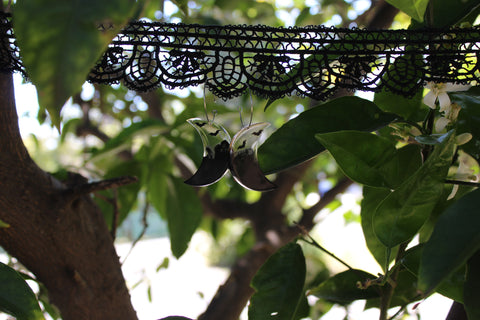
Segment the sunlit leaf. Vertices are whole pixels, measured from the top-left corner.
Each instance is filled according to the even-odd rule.
[[[0,262],[0,311],[7,313],[15,317],[19,320],[44,320],[44,318],[35,295],[23,278],[15,270]]]
[[[315,139],[315,134],[346,130],[373,131],[388,124],[395,119],[395,115],[382,112],[370,101],[356,97],[342,97],[317,106],[302,113],[295,118],[289,121],[276,131],[259,147],[258,154],[259,162],[263,172],[267,174],[279,171],[298,164],[313,157],[326,149]]]
[[[151,203],[162,218],[167,220],[166,207],[166,201],[168,194],[168,181],[172,166],[172,158],[164,154],[161,154],[149,161],[149,165],[143,168],[147,171],[144,172],[147,185],[147,200]]]
[[[101,209],[108,226],[111,227],[114,219],[117,219],[117,225],[120,225],[127,216],[136,202],[141,186],[141,182],[136,182],[117,188],[119,189],[100,191],[96,194],[95,200]],[[110,167],[105,174],[103,178],[106,179],[115,178],[123,176],[130,176],[141,177],[141,164],[135,160],[129,160],[127,161],[118,163]]]
[[[164,122],[156,119],[149,118],[142,121],[133,123],[129,126],[125,128],[121,131],[115,136],[107,141],[102,149],[95,151],[93,154],[92,160],[97,160],[103,157],[109,157],[116,156],[119,152],[131,147],[133,139],[140,136],[150,136],[160,134],[167,128]]]
[[[405,119],[409,119],[418,112],[422,104],[422,92],[420,89],[418,92],[413,98],[401,96],[390,91],[383,90],[374,94],[374,103],[382,110],[386,112],[394,113],[399,115]]]
[[[370,133],[366,132],[346,130],[342,131],[320,134],[316,134],[315,137],[332,155],[346,176],[354,181],[368,186],[381,187],[391,187],[386,179],[381,167],[392,158],[396,151],[395,146],[391,141]]]
[[[202,206],[199,199],[196,194],[194,188],[184,184],[183,180],[172,177],[167,180],[168,190],[168,194],[166,204],[166,208],[168,220],[168,226],[172,252],[175,257],[178,258],[183,255],[187,248],[189,243],[201,220],[202,216]]]
[[[453,132],[449,132],[448,137],[443,143],[437,146],[427,160],[418,171],[384,199],[381,204],[377,207],[373,220],[374,232],[382,243],[387,247],[392,248],[399,244],[412,238],[418,231],[427,219],[438,201],[442,195],[443,187],[443,181],[446,177],[453,158],[455,135]]]
[[[295,243],[290,243],[280,249],[268,259],[266,263],[262,266],[253,279],[251,284],[256,292],[251,298],[248,313],[249,320],[262,320],[267,319],[290,320],[296,319],[295,316],[299,303],[303,295],[303,291],[306,271],[305,260],[301,247]]]
[[[469,193],[452,205],[439,217],[430,239],[426,242],[421,259],[419,273],[419,287],[426,295],[437,287],[439,283],[464,264],[476,251],[480,249],[480,238],[479,234],[480,226],[480,216],[477,211],[480,206],[480,189],[477,189]]]
[[[98,1],[94,0],[74,1],[44,0],[31,0],[29,1],[18,1],[15,6],[15,32],[21,52],[23,62],[30,78],[37,87],[41,109],[47,109],[53,124],[60,129],[60,111],[68,98],[81,90],[81,86],[86,80],[88,74],[115,35],[119,32],[133,12],[135,1],[127,0]],[[101,30],[100,25],[106,27]]]
[[[157,272],[158,272],[162,269],[168,269],[170,262],[169,258],[167,257],[165,257],[161,263],[157,266],[156,271]]]
[[[387,0],[387,2],[401,10],[414,19],[420,22],[424,21],[424,16],[429,0]]]
[[[352,269],[340,273],[328,279],[315,288],[309,291],[308,295],[313,295],[319,298],[329,301],[342,304],[346,304],[356,300],[374,298],[379,297],[379,293],[375,288],[371,286],[366,289],[359,288],[358,284],[370,280],[376,279],[376,276],[361,270]]]
[[[4,222],[5,221],[0,220],[0,228],[6,228],[10,226],[9,224]]]

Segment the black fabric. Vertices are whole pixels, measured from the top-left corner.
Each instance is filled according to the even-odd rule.
[[[480,77],[477,61],[480,50],[480,28],[433,30],[383,30],[345,29],[321,26],[278,28],[263,26],[206,26],[137,21],[131,23],[113,40],[108,49],[88,77],[90,82],[107,84],[122,83],[132,90],[143,91],[155,89],[162,84],[169,88],[182,88],[207,82],[208,87],[216,96],[227,99],[243,94],[249,88],[255,94],[271,100],[294,94],[324,101],[339,88],[377,92],[383,89],[408,97],[413,95],[428,81],[439,82],[476,83]],[[0,70],[25,72],[19,57],[19,51],[15,44],[9,15],[1,15]]]

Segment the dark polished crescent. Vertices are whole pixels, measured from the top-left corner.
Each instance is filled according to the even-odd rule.
[[[216,147],[215,156],[212,158],[208,156],[204,156],[200,165],[198,169],[194,175],[190,178],[184,181],[185,183],[193,186],[198,186],[198,187],[211,185],[221,179],[225,174],[228,168],[229,150],[229,146],[228,142],[224,140],[221,144]]]
[[[230,145],[230,170],[234,178],[239,184],[248,189],[265,192],[266,191],[270,191],[276,188],[276,185],[267,179],[260,168],[256,154],[256,145],[258,142],[260,134],[270,124],[264,122],[251,125],[242,129],[234,136]]]
[[[204,149],[204,155],[201,163],[195,174],[184,182],[190,185],[200,187],[211,185],[219,180],[224,176],[228,169],[229,163],[229,153],[230,137],[227,131],[221,126],[211,121],[206,121],[199,118],[193,118],[186,121],[193,126],[200,135]]]

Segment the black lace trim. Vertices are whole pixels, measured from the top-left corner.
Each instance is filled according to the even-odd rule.
[[[478,61],[480,50],[480,28],[437,30],[383,30],[345,29],[321,26],[278,28],[263,26],[206,26],[137,21],[131,23],[113,40],[108,49],[88,77],[90,82],[108,84],[123,83],[130,89],[141,91],[154,89],[163,84],[169,88],[182,88],[203,83],[208,79],[208,87],[216,96],[226,99],[243,94],[249,87],[255,94],[266,98],[275,99],[294,94],[320,100],[326,99],[338,88],[378,92],[383,89],[408,97],[413,95],[428,81],[439,82],[476,83],[480,78]],[[10,18],[0,14],[1,23],[0,70],[25,72],[14,40]]]

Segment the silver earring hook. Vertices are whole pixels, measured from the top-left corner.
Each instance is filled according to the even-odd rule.
[[[251,126],[253,119],[253,100],[251,91],[250,86],[248,86],[250,98],[250,118],[248,126],[249,127]],[[243,119],[242,114],[243,108],[241,104],[239,110],[241,126],[244,127]]]
[[[251,109],[250,116],[249,127],[251,126],[253,118],[253,102],[252,93],[250,87],[251,86],[248,86],[249,90],[250,98],[250,102],[251,106],[250,104]]]
[[[203,97],[204,105],[204,109],[207,122],[211,122],[209,120],[206,104],[206,88],[208,79],[207,79],[204,84],[203,91],[204,95]],[[215,113],[214,116],[212,117],[215,117]]]

